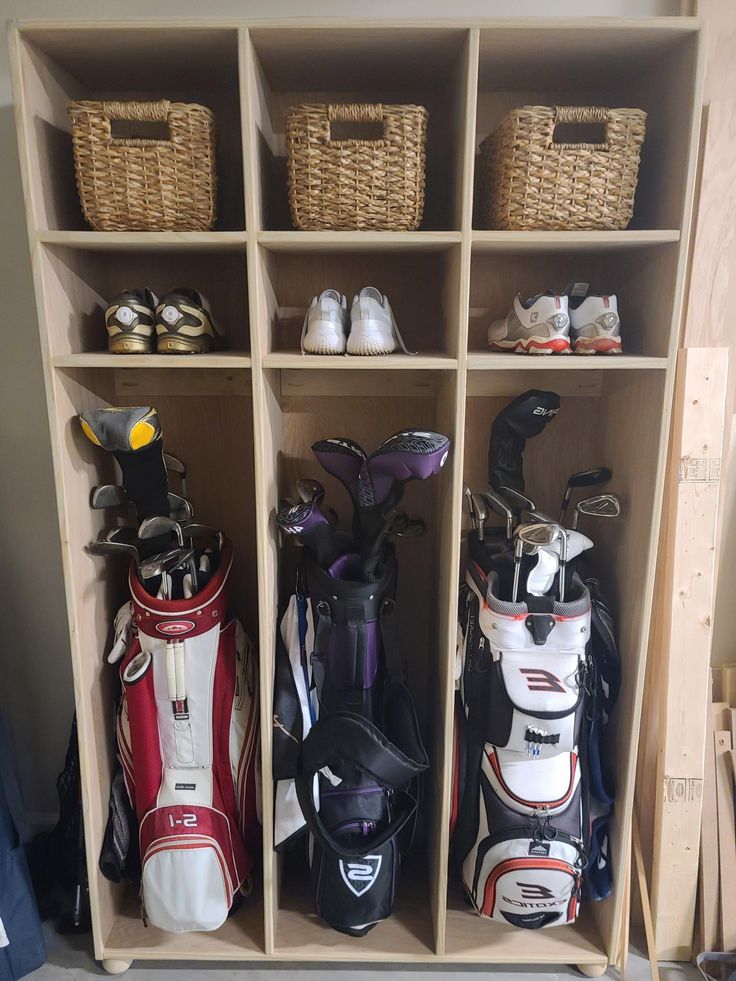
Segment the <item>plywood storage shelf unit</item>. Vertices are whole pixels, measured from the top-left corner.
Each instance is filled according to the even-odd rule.
[[[95,954],[113,971],[136,959],[158,959],[577,964],[594,976],[619,959],[639,718],[676,344],[683,295],[700,93],[700,33],[693,18],[395,23],[20,23],[10,31],[19,139],[56,477],[78,718]],[[112,615],[123,596],[123,580],[82,551],[104,520],[87,506],[90,487],[113,477],[112,463],[83,438],[75,416],[89,406],[152,403],[160,410],[167,448],[187,460],[192,498],[201,519],[226,529],[237,551],[233,609],[260,644],[262,719],[271,719],[273,660],[279,587],[288,588],[288,562],[274,535],[273,512],[297,475],[322,478],[308,448],[317,437],[348,434],[370,447],[407,424],[431,427],[453,435],[451,462],[436,480],[408,487],[407,507],[428,519],[429,535],[399,545],[402,634],[412,686],[432,760],[418,844],[402,874],[395,915],[359,940],[330,931],[313,912],[305,868],[294,855],[278,861],[272,850],[271,726],[262,728],[263,864],[254,896],[214,934],[165,934],[142,924],[134,895],[100,877],[96,867],[106,819],[111,763],[113,672],[102,660]],[[618,788],[612,841],[616,884],[611,899],[586,904],[576,925],[530,933],[479,919],[468,909],[448,868],[454,644],[463,534],[462,483],[485,486],[489,424],[507,401],[529,387],[550,388],[563,396],[560,416],[526,452],[526,475],[541,508],[553,512],[567,474],[586,465],[609,464],[624,505],[624,520],[598,525],[597,570],[616,609],[625,678],[616,718]],[[511,232],[482,230],[477,220],[476,147],[510,108],[531,103],[643,107],[649,114],[632,228],[615,232]],[[66,104],[78,97],[189,100],[212,106],[219,128],[219,220],[212,233],[96,233],[85,228],[76,193]],[[416,102],[429,107],[426,207],[422,229],[408,233],[300,232],[290,229],[286,193],[284,110],[300,101]],[[507,309],[514,292],[561,288],[573,277],[620,296],[626,353],[618,358],[536,358],[488,353],[484,328]],[[227,337],[229,350],[204,357],[115,357],[105,353],[104,302],[123,286],[146,285],[158,292],[184,282],[207,294]],[[331,286],[348,294],[371,283],[388,293],[409,348],[419,353],[367,359],[300,356],[299,335],[308,298]],[[328,500],[344,511],[339,488],[327,480]]]

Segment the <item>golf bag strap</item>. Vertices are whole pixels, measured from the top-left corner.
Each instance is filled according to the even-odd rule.
[[[321,705],[324,684],[330,634],[333,626],[328,604],[320,604],[317,621],[315,629],[314,646],[311,658],[313,677],[318,699]]]
[[[427,767],[426,757],[420,760],[412,759],[390,741],[371,723],[363,717],[347,712],[338,712],[320,719],[310,731],[303,743],[296,781],[298,799],[307,824],[310,830],[323,846],[342,858],[356,858],[366,854],[366,849],[377,848],[396,835],[413,816],[416,809],[416,801],[413,796],[400,788],[422,773]],[[348,761],[373,778],[384,788],[394,790],[393,803],[394,819],[375,835],[362,841],[359,848],[350,848],[335,840],[323,823],[314,805],[312,790],[314,774],[335,761]]]
[[[386,598],[382,604],[379,618],[380,630],[388,676],[392,680],[402,682],[406,680],[406,662],[401,660],[395,614],[395,601],[391,598]]]
[[[342,639],[340,655],[341,659],[341,677],[353,680],[347,687],[364,688],[364,677],[366,653],[366,627],[362,604],[352,607],[348,604],[345,609],[346,620],[343,625],[345,633]],[[322,705],[322,695],[329,658],[329,648],[332,631],[335,626],[328,602],[321,601],[317,606],[317,621],[312,662],[313,677],[319,700]]]

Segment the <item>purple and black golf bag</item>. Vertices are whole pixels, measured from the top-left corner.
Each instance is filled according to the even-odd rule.
[[[319,510],[320,484],[312,500],[281,508],[278,522],[285,533],[299,535],[305,547],[296,590],[283,615],[276,659],[274,712],[275,840],[279,850],[307,829],[313,894],[317,911],[335,930],[360,937],[392,913],[402,857],[410,845],[417,817],[419,777],[430,765],[420,735],[412,697],[404,682],[404,663],[395,626],[397,563],[391,535],[410,533],[422,523],[395,510],[407,479],[423,479],[439,471],[449,453],[449,439],[439,434],[413,430],[396,434],[369,456],[351,440],[323,440],[312,448],[323,466],[346,486],[355,505],[352,537],[335,531]]]
[[[466,580],[460,592],[456,687],[454,773],[451,820],[452,853],[469,901],[482,916],[531,930],[575,921],[583,892],[593,899],[607,898],[612,888],[607,826],[613,801],[613,784],[601,736],[617,698],[620,669],[611,616],[600,595],[597,581],[559,560],[547,583],[537,570],[540,550],[514,553],[503,533],[496,529],[487,536],[469,532]],[[492,434],[490,469],[492,487],[503,495],[503,489],[520,493],[524,488],[521,455],[526,437],[539,433],[560,402],[554,393],[528,392],[511,403]],[[559,550],[566,557],[568,544],[586,538],[538,513],[529,499],[527,530],[556,524],[568,543]],[[521,579],[525,585],[519,596],[516,588]]]

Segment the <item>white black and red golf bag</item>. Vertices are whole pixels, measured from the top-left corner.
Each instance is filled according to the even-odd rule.
[[[116,736],[127,790],[139,823],[142,904],[146,922],[172,932],[215,930],[225,921],[239,894],[248,890],[251,870],[260,839],[257,768],[259,740],[258,682],[255,652],[239,622],[228,617],[228,585],[233,550],[225,544],[217,567],[206,586],[190,599],[162,600],[148,594],[132,568],[129,578],[132,620],[128,647],[119,667],[122,691]]]
[[[536,520],[516,528],[516,547],[511,545],[511,532],[494,529],[487,536],[469,532],[465,585],[461,586],[456,673],[454,774],[451,818],[452,854],[469,901],[481,916],[530,930],[575,922],[584,893],[592,899],[605,899],[612,889],[608,826],[613,799],[611,769],[603,733],[618,693],[620,669],[610,614],[599,594],[597,580],[581,577],[576,567],[562,562],[571,540],[592,548],[592,541],[535,512],[533,502],[512,493],[507,498]],[[559,399],[552,393],[530,392],[513,402],[502,426],[494,426],[491,442],[491,478],[501,487],[496,496],[503,499],[507,479],[523,489],[520,460],[525,437],[538,433]],[[532,536],[543,525],[556,531],[546,558],[554,559],[547,583],[539,568],[541,547],[523,554],[521,534]],[[552,549],[563,535],[567,544]]]

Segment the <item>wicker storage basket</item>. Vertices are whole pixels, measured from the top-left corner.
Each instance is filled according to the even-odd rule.
[[[216,219],[215,121],[211,110],[199,105],[167,102],[110,102],[72,101],[68,107],[72,123],[72,139],[78,189],[84,216],[93,229],[102,231],[129,230],[210,230]],[[168,123],[169,139],[138,139],[118,138],[111,136],[111,120],[127,120]]]
[[[482,212],[486,227],[505,230],[625,229],[632,217],[642,142],[645,134],[646,113],[638,109],[609,109],[601,107],[558,107],[528,106],[510,112],[499,127],[481,143],[481,166],[484,178]],[[565,123],[605,125],[605,143],[554,143],[555,125]]]
[[[346,105],[304,104],[288,110],[286,123],[289,197],[293,225],[300,230],[412,230],[418,228],[422,219],[424,198],[427,109],[414,105],[354,104]],[[379,139],[331,140],[331,125],[335,121],[357,123],[383,123],[383,137]]]

